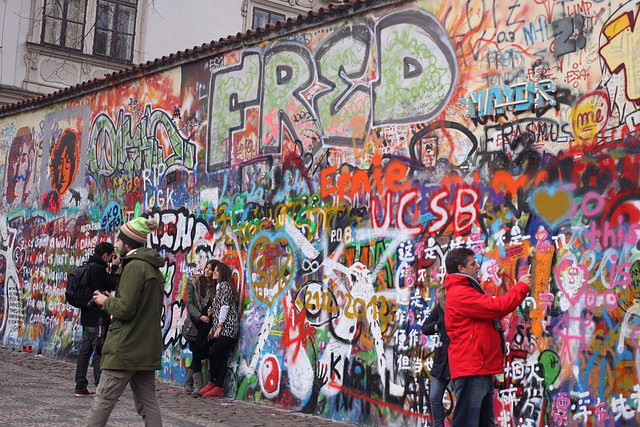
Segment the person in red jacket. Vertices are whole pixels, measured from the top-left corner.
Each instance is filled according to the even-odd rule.
[[[447,295],[445,309],[445,322],[450,340],[449,353],[449,364],[456,402],[451,427],[495,427],[493,375],[503,373],[504,341],[499,319],[507,315],[520,305],[530,291],[531,274],[524,275],[514,287],[502,296],[496,297],[485,294],[479,283],[479,266],[474,257],[473,251],[466,248],[458,248],[449,252],[445,262],[448,275],[444,282]]]

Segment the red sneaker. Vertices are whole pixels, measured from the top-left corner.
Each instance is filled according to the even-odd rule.
[[[199,391],[202,396],[204,396],[204,394],[209,392],[215,388],[215,384],[210,381],[209,380],[208,384]]]
[[[90,397],[95,395],[95,392],[92,392],[86,389],[83,391],[75,391],[74,393],[75,397]]]
[[[214,387],[213,389],[203,394],[202,393],[202,397],[224,397],[224,389],[220,387]]]

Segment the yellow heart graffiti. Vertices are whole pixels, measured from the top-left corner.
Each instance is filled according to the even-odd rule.
[[[251,287],[257,299],[270,306],[274,303],[282,292],[287,289],[294,276],[294,272],[295,264],[292,249],[286,237],[278,237],[272,241],[269,236],[260,236],[253,243],[249,266],[251,278]]]
[[[535,192],[532,199],[532,208],[551,226],[555,225],[559,220],[563,219],[571,213],[573,206],[573,201],[570,191],[563,189],[557,189],[554,193],[550,194],[549,189],[543,188]]]

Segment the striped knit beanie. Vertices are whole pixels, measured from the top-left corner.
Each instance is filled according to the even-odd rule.
[[[120,227],[119,238],[123,236],[138,243],[143,245],[146,243],[148,234],[157,229],[159,225],[155,219],[147,219],[142,217],[138,217],[126,223]]]

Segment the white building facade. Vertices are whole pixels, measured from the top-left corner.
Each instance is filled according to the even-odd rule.
[[[65,0],[4,0],[3,5],[3,20],[0,37],[0,106],[102,77],[108,73],[232,35],[302,14],[331,3],[323,0]]]

